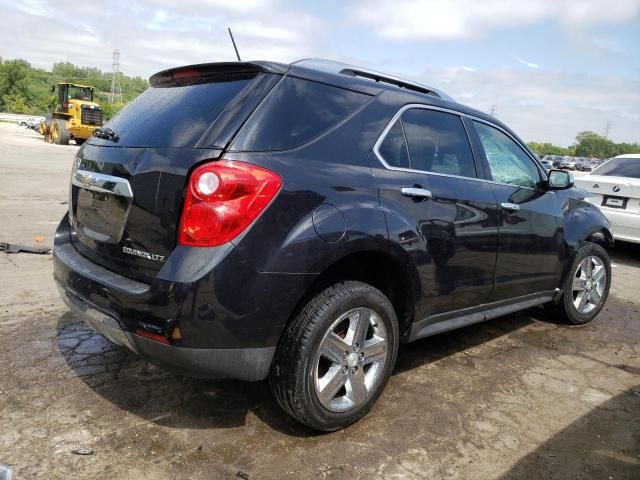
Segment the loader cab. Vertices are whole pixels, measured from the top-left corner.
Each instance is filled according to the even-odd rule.
[[[57,87],[58,93],[57,111],[62,112],[67,112],[69,109],[69,103],[74,100],[80,102],[93,102],[94,94],[93,87],[80,85],[69,83],[59,83]],[[55,86],[52,87],[52,92],[55,91]]]

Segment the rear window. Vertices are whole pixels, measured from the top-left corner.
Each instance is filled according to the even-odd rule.
[[[127,106],[105,125],[117,133],[119,140],[115,143],[93,137],[90,143],[129,147],[193,147],[220,114],[239,92],[251,82],[252,78],[236,79],[228,81],[219,81],[185,86],[153,87],[148,89]]]
[[[593,171],[592,175],[616,176],[621,177],[636,178],[640,179],[640,158],[613,158],[602,165]]]
[[[365,103],[371,97],[367,95],[315,82],[292,77],[285,77],[272,91],[252,116],[247,124],[240,132],[233,146],[234,151],[260,151],[289,149],[302,145],[341,121]]]

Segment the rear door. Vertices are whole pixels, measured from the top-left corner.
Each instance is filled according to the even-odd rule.
[[[468,124],[474,129],[483,155],[484,169],[497,200],[499,209],[498,222],[498,251],[495,278],[495,288],[491,301],[497,301],[555,289],[559,284],[564,256],[564,246],[563,213],[555,192],[544,190],[545,177],[535,161],[506,131],[480,121],[472,121]]]
[[[480,180],[469,141],[462,118],[455,113],[433,109],[423,106],[411,106],[401,110],[374,147],[373,171],[379,182],[381,204],[385,211],[390,238],[406,250],[417,267],[421,288],[415,314],[416,321],[428,316],[477,305],[486,302],[492,292],[497,246],[497,209],[490,185]]]

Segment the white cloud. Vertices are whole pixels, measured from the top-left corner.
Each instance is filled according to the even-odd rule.
[[[243,60],[262,59],[288,62],[295,59],[313,55],[322,44],[324,31],[322,20],[296,7],[286,8],[285,0],[250,0],[234,1],[212,0],[144,0],[133,2],[122,0],[102,1],[88,0],[83,4],[82,15],[78,15],[77,4],[50,0],[23,0],[19,2],[0,0],[0,42],[3,58],[25,58],[37,67],[50,69],[53,63],[68,61],[80,65],[110,70],[112,52],[116,47],[121,51],[121,69],[128,74],[148,76],[159,70],[173,66],[194,63],[235,60],[235,54],[226,27],[231,27]]]
[[[577,28],[598,24],[625,22],[640,14],[640,0],[541,0],[514,1],[510,0],[431,0],[427,1],[415,0],[359,0],[350,7],[350,14],[355,22],[363,23],[374,29],[385,38],[404,40],[424,40],[462,38],[474,38],[496,28],[510,28],[527,26],[543,21],[555,21]]]
[[[428,70],[421,76],[422,81],[444,91],[460,102],[486,112],[492,105],[496,105],[496,115],[527,141],[548,141],[565,146],[573,143],[577,132],[591,130],[602,133],[606,123],[611,122],[610,136],[614,141],[638,142],[640,129],[640,81],[612,77],[608,78],[569,74],[563,72],[504,68],[471,72],[459,67]]]
[[[521,64],[530,68],[537,69],[542,69],[543,67],[539,64],[527,61],[517,56],[512,57],[518,62]]]

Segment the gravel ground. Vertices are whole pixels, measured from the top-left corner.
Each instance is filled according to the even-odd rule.
[[[400,347],[398,365],[384,394],[364,420],[345,430],[323,436],[304,429],[281,412],[264,383],[195,380],[174,376],[108,343],[67,311],[54,288],[50,255],[0,254],[0,405],[0,464],[12,465],[16,479],[100,479],[233,478],[406,479],[640,479],[640,267],[640,246],[619,243],[611,253],[615,263],[613,284],[606,308],[590,326],[565,327],[538,308]],[[0,124],[0,242],[51,245],[55,226],[67,209],[68,176],[76,146],[46,145],[38,135],[11,124]],[[93,451],[90,456],[72,454],[79,447]]]

